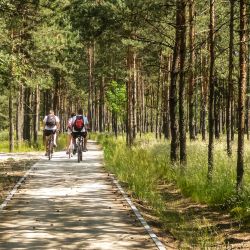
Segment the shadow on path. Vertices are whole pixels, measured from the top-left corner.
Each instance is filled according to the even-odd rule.
[[[102,165],[102,153],[93,141],[89,143],[89,151],[83,154],[83,162],[77,163],[76,157],[68,159],[65,152],[56,152],[50,162],[45,157],[34,166],[30,176],[18,191],[6,208],[0,212],[0,249],[88,249],[103,250],[118,249],[156,249],[155,245],[142,227],[137,223],[135,218],[126,207],[122,198],[117,194],[116,190],[103,170]]]

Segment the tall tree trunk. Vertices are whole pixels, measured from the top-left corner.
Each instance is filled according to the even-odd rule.
[[[89,86],[87,87],[89,88],[88,93],[88,110],[89,126],[92,131],[93,129],[93,123],[92,119],[93,113],[92,114],[93,100],[93,65],[93,55],[94,51],[93,47],[93,43],[91,42],[88,48],[88,83]]]
[[[94,100],[95,98],[94,107],[94,122],[95,120],[94,125],[94,130],[95,132],[98,131],[98,124],[99,126],[98,119],[98,93],[97,86],[94,86],[95,92],[94,90],[95,94],[95,96]]]
[[[238,88],[238,118],[239,116],[238,125],[238,141],[237,164],[237,182],[236,186],[238,193],[242,189],[244,169],[244,125],[245,103],[246,88],[247,78],[247,55],[248,57],[247,48],[247,0],[240,0],[240,45],[239,58],[240,74]]]
[[[190,52],[189,61],[189,132],[190,140],[195,140],[195,136],[194,119],[194,97],[193,99],[194,91],[194,86],[195,82],[194,75],[194,55],[195,57],[194,50],[194,38],[195,34],[194,25],[194,0],[189,0],[189,48]]]
[[[179,95],[181,95],[181,100],[184,88],[184,75],[183,69],[184,65],[184,57],[182,57],[186,54],[181,51],[185,48],[181,48],[185,39],[185,14],[183,10],[185,10],[186,0],[176,0],[176,21],[175,42],[171,73],[170,94],[170,98],[169,102],[170,108],[171,135],[171,148],[170,157],[172,162],[176,162],[178,155],[177,151],[178,147],[178,136],[177,113],[177,83],[178,77],[181,71],[181,76],[183,79],[180,80],[180,86],[181,90],[179,91]],[[182,123],[184,118],[184,113],[180,113],[179,116],[179,124],[182,124],[181,130],[181,136],[183,136],[183,127],[186,128]],[[184,98],[180,101],[179,105],[182,107],[179,107],[179,111],[184,112],[183,102]],[[183,144],[181,150],[183,154],[183,148]],[[179,140],[183,141],[184,137]],[[182,155],[182,162],[184,155]],[[180,67],[182,68],[180,71]]]
[[[217,78],[215,79],[214,80],[215,89],[216,89],[214,93],[214,128],[215,138],[218,139],[219,139],[220,135],[219,121],[220,119],[219,120],[220,104],[220,100],[218,86],[219,83]]]
[[[53,109],[56,115],[58,115],[59,109],[59,104],[60,92],[59,94],[60,88],[60,82],[61,78],[60,73],[58,70],[54,70],[53,74],[54,80],[54,88],[53,105]]]
[[[214,163],[214,80],[215,82],[214,76],[214,72],[215,54],[214,50],[215,30],[215,0],[210,0],[210,24],[209,39],[210,49],[209,47],[210,57],[210,64],[209,85],[209,134],[208,155],[208,180],[212,180],[212,175]]]
[[[170,139],[170,130],[169,111],[169,75],[171,68],[171,62],[170,64],[171,59],[169,56],[167,59],[165,72],[164,73],[164,77],[163,84],[164,82],[162,94],[163,104],[163,131],[165,139]]]
[[[24,119],[24,131],[23,129],[24,140],[27,140],[30,144],[31,142],[31,112],[33,111],[31,107],[31,101],[30,103],[31,95],[31,90],[28,86],[27,88],[25,88],[24,94],[25,106],[24,110],[25,114]]]
[[[127,127],[126,142],[129,147],[131,147],[134,141],[133,132],[133,86],[132,88],[133,82],[132,70],[133,62],[133,54],[131,50],[131,49],[130,45],[128,48],[127,57],[127,61],[128,75],[129,73],[128,80],[126,85],[127,91]]]
[[[205,56],[203,56],[202,65],[202,82],[201,87],[202,85],[202,119],[202,140],[205,141],[206,139],[206,126],[207,108],[207,103],[208,85],[208,74],[207,61],[207,57]]]
[[[145,84],[144,79],[141,75],[141,130],[144,134],[145,132]]]
[[[156,139],[158,139],[160,130],[160,107],[161,103],[160,96],[161,87],[162,77],[162,51],[160,51],[159,58],[160,58],[159,61],[158,79],[157,85],[156,102],[156,124],[155,135]]]
[[[230,21],[229,30],[230,34],[229,43],[229,54],[228,77],[227,96],[226,121],[227,141],[227,152],[228,156],[232,156],[232,149],[231,140],[232,134],[231,136],[232,130],[232,104],[233,83],[233,79],[232,79],[234,63],[233,64],[234,35],[234,8],[235,0],[230,0]]]
[[[19,147],[23,140],[23,135],[24,117],[24,87],[22,83],[20,83],[19,87],[17,103],[17,107],[16,124],[16,129],[17,143],[18,147]]]
[[[151,86],[151,97],[150,101],[151,100],[150,115],[150,132],[153,133],[153,132],[154,128],[153,130],[154,120],[154,115],[153,111],[154,109],[154,105],[155,95],[153,86]]]
[[[137,57],[135,52],[133,50],[132,59],[133,57],[133,62],[131,70],[133,70],[133,78],[131,82],[132,82],[132,129],[133,141],[136,137],[137,129],[137,65],[136,61]]]
[[[9,152],[13,152],[14,150],[14,129],[13,112],[13,93],[12,84],[10,85],[9,94]]]
[[[34,144],[37,145],[38,145],[38,138],[39,122],[39,114],[40,98],[40,92],[39,87],[37,84],[35,91],[34,109],[33,125],[34,133],[33,131],[34,140]]]
[[[103,75],[100,82],[100,88],[99,105],[99,131],[102,132],[104,131],[103,125],[104,117],[104,85],[105,79]]]
[[[179,7],[178,12],[180,12],[180,19],[179,28],[180,28],[178,32],[180,32],[180,70],[179,91],[179,123],[180,135],[179,139],[180,143],[180,162],[182,165],[186,165],[186,136],[185,115],[185,68],[186,46],[186,0],[182,0]]]

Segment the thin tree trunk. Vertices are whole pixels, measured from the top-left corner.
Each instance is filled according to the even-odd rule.
[[[133,141],[136,137],[137,129],[137,69],[136,58],[136,54],[133,50],[132,59],[133,57],[133,71],[132,88],[132,129]]]
[[[37,147],[38,143],[38,138],[39,122],[39,114],[40,98],[40,92],[38,84],[36,87],[35,94],[34,109],[33,126],[34,131],[33,133],[34,139],[34,143]]]
[[[196,136],[195,138],[194,119],[194,97],[193,99],[194,91],[194,80],[195,82],[194,75],[194,56],[195,58],[194,49],[194,38],[195,34],[194,25],[194,0],[189,0],[189,48],[190,52],[189,61],[189,132],[190,140],[195,140]]]
[[[88,110],[89,126],[91,130],[93,130],[93,126],[92,115],[93,117],[92,111],[93,101],[92,97],[93,87],[93,46],[92,42],[91,42],[88,48],[88,86],[89,90],[88,91]]]
[[[207,102],[208,84],[208,74],[207,61],[207,57],[205,56],[203,56],[202,69],[202,98],[201,96],[202,100],[202,140],[205,141],[206,139],[206,126],[207,108]]]
[[[231,133],[232,133],[232,103],[233,83],[233,79],[232,79],[234,63],[233,62],[233,56],[234,36],[234,6],[235,0],[230,0],[230,22],[229,29],[230,33],[229,44],[229,52],[228,79],[227,96],[226,121],[227,141],[227,152],[228,156],[232,156],[232,145],[231,141],[232,137]]]
[[[13,112],[13,93],[12,84],[10,85],[9,96],[9,152],[13,152],[14,150],[14,129]]]
[[[99,131],[101,132],[105,131],[103,129],[104,111],[104,85],[105,79],[103,75],[102,78],[100,82],[100,88],[99,105]]]
[[[154,90],[152,85],[151,88],[151,100],[150,115],[150,132],[153,133],[153,126],[154,124],[153,119],[154,121],[153,116],[154,103],[155,95]]]
[[[17,112],[16,119],[17,117],[16,124],[16,128],[17,142],[18,148],[20,145],[23,141],[23,135],[24,117],[24,87],[22,83],[20,83],[19,88],[18,95]]]
[[[209,85],[209,134],[208,155],[208,180],[210,181],[212,180],[212,176],[214,163],[214,79],[214,70],[215,56],[214,49],[215,31],[214,33],[215,27],[215,0],[210,0],[210,27],[209,36],[210,50],[209,48],[210,56],[210,64]]]
[[[131,47],[128,47],[127,58],[127,65],[129,73],[128,79],[126,87],[127,87],[127,132],[126,141],[128,146],[131,147],[134,141],[133,132],[133,89],[132,84],[133,86],[132,70],[133,58],[133,54],[131,50]]]
[[[186,136],[185,115],[185,67],[186,45],[186,0],[182,0],[179,7],[178,12],[180,12],[180,24],[179,28],[180,36],[180,70],[179,91],[179,121],[180,135],[179,139],[180,143],[180,162],[182,165],[186,165]]]
[[[219,82],[218,84],[218,79],[215,79],[214,82],[215,87],[216,91],[214,93],[214,128],[215,138],[218,139],[220,138],[220,134],[219,129],[220,131],[219,124],[219,119],[220,105],[220,101],[218,86]]]
[[[32,112],[30,99],[31,97],[31,89],[27,87],[24,92],[25,107],[24,110],[25,114],[24,119],[24,131],[23,129],[24,140],[29,141],[27,142],[31,143],[31,110]]]
[[[158,139],[160,130],[160,107],[161,103],[160,98],[161,85],[162,79],[162,69],[161,71],[162,63],[162,51],[160,51],[160,53],[159,58],[160,58],[159,62],[158,79],[157,86],[156,103],[156,126],[155,135],[156,139]]]
[[[247,53],[247,0],[240,0],[240,44],[239,59],[240,73],[238,89],[238,118],[239,116],[238,125],[238,141],[237,164],[237,182],[236,186],[238,193],[242,188],[243,184],[244,164],[244,125],[245,103],[246,90],[247,76],[247,58],[248,54]]]

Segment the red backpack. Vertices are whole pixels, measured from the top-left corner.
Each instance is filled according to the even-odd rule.
[[[78,117],[77,115],[73,126],[75,128],[73,129],[79,132],[83,129],[84,125],[84,120],[83,116],[79,115]]]

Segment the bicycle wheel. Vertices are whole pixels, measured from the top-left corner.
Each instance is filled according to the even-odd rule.
[[[51,160],[53,152],[53,137],[54,136],[50,135],[49,140],[49,145],[48,156],[49,160]]]
[[[82,156],[83,152],[82,154],[83,150],[83,144],[82,137],[80,143],[81,147],[81,151],[80,156],[80,161],[82,161]]]
[[[77,156],[78,160],[78,164],[81,160],[82,158],[82,149],[81,140],[82,139],[78,138],[77,147],[77,152],[78,158]]]

